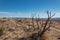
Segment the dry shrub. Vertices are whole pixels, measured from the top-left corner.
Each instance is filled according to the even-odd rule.
[[[2,27],[0,27],[0,35],[1,37],[4,33],[4,28]]]
[[[52,23],[51,19],[56,14],[51,15],[51,12],[47,11],[47,15],[48,15],[48,17],[47,20],[44,20],[45,21],[45,23],[43,23],[43,20],[42,23],[40,22],[40,18],[38,18],[36,17],[35,19],[34,16],[32,17],[32,27],[33,27],[33,32],[36,31],[36,29],[34,25],[35,23],[34,22],[36,21],[36,23],[38,27],[37,33],[35,32],[35,33],[32,33],[32,35],[26,38],[21,38],[21,40],[50,40],[50,34],[46,32],[50,29],[50,27],[52,27],[51,23]],[[40,23],[39,22],[40,22]],[[41,25],[40,25],[41,24]]]

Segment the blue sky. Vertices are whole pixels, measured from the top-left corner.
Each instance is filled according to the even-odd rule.
[[[46,12],[48,10],[52,12],[53,13],[51,14],[56,13],[54,17],[59,17],[60,19],[60,0],[0,0],[0,17],[31,17],[31,15],[36,14],[34,15],[38,15],[39,13],[40,17],[45,17],[43,18],[47,17]]]

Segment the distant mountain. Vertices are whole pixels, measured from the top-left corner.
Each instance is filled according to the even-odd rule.
[[[10,17],[7,19],[31,19],[33,18],[28,18],[16,17],[18,18],[14,17]],[[60,18],[53,18],[50,20],[56,21],[60,21]],[[47,20],[47,18],[39,18],[39,20]],[[5,18],[7,17],[2,17]],[[34,19],[36,19],[35,17]]]
[[[56,21],[60,21],[60,18],[53,18],[50,20]],[[40,18],[40,20],[47,20],[47,18]]]
[[[52,18],[52,20],[60,21],[60,18]]]

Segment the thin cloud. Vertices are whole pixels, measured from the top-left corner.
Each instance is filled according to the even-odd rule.
[[[33,14],[38,17],[38,14],[40,18],[47,18],[47,14],[43,12],[38,12],[34,13],[28,12],[29,13],[19,12],[0,12],[0,17],[22,17],[31,18]],[[59,17],[60,17],[60,13],[58,12],[56,12],[55,16],[52,18]],[[52,14],[53,14],[53,13],[52,12]]]
[[[18,12],[0,12],[0,17],[29,17],[30,15],[30,13],[26,13]]]

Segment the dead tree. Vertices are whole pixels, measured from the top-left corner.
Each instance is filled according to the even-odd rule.
[[[52,23],[51,19],[55,14],[55,12],[52,16],[51,13],[52,12],[47,11],[48,18],[46,19],[48,20],[44,20],[45,22],[44,24],[42,20],[41,19],[42,23],[40,22],[40,18],[38,17],[39,18],[36,17],[35,19],[33,15],[32,17],[32,24],[33,30],[31,31],[33,31],[32,35],[26,38],[21,38],[18,40],[44,40],[42,37],[44,33],[50,29],[50,27],[52,27],[51,23]],[[35,20],[38,28],[37,33],[36,32],[35,33],[36,29],[34,25],[34,24]],[[39,15],[38,14],[38,16],[39,16]],[[40,26],[40,24],[41,24],[41,25]]]
[[[38,25],[38,31],[39,29],[38,33],[32,34],[32,36],[30,36],[31,40],[43,40],[42,37],[42,36],[46,31],[50,29],[51,26],[52,28],[51,23],[52,23],[51,19],[55,14],[55,12],[52,16],[51,13],[52,12],[47,11],[47,13],[48,17],[46,21],[45,19],[45,23],[42,23],[41,25],[37,22],[39,22],[39,18],[36,18],[34,19],[32,16],[32,22],[33,26],[32,26],[34,29],[34,20],[36,19],[37,27]],[[35,28],[34,30],[36,30]],[[44,26],[43,27],[43,25],[44,25]]]

